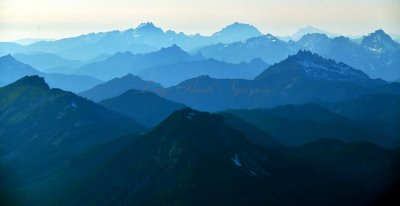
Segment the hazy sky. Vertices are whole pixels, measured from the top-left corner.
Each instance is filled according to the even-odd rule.
[[[259,0],[114,0],[0,0],[0,40],[12,40],[29,37],[56,38],[78,35],[83,33],[132,28],[143,22],[151,21],[165,30],[170,29],[187,33],[211,34],[226,25],[236,21],[253,24],[264,33],[271,33],[277,35],[285,35],[293,33],[299,28],[310,25],[332,32],[349,35],[356,35],[369,33],[378,28],[382,28],[389,33],[400,34],[400,0],[281,0],[277,1]]]

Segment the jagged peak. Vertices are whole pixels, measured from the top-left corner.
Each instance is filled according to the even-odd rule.
[[[165,49],[178,50],[183,50],[176,44],[171,45],[170,47],[166,47]]]
[[[385,33],[383,29],[378,29],[376,30],[372,33],[369,35],[389,35]]]
[[[314,59],[327,60],[315,53],[310,52],[312,51],[306,50],[299,50],[295,55],[291,55],[287,58],[289,59],[291,58],[304,60],[305,59]]]
[[[400,45],[391,38],[390,35],[386,34],[382,29],[379,29],[371,33],[363,38],[361,44],[363,46],[374,52],[380,53],[383,52],[391,52],[396,51],[400,49]]]
[[[156,28],[154,24],[151,22],[143,22],[145,23],[140,23],[138,27],[136,29],[151,28]]]
[[[226,26],[226,27],[223,28],[236,27],[248,27],[255,28],[253,25],[245,23],[239,22],[235,22],[231,24]]]
[[[376,30],[372,33],[371,33],[364,37],[362,43],[372,42],[370,41],[375,42],[383,40],[393,41],[391,37],[381,29],[377,29],[379,30]]]
[[[44,78],[37,75],[33,75],[31,76],[26,76],[24,77],[11,84],[15,86],[17,85],[20,86],[28,86],[42,88],[49,89],[49,87],[45,81]]]
[[[156,52],[156,53],[165,52],[181,53],[186,53],[185,51],[181,49],[178,45],[174,44],[168,47],[164,47],[157,51]]]
[[[150,32],[163,33],[163,30],[161,28],[157,27],[151,22],[147,22],[139,24],[139,26],[134,29],[134,33],[140,34],[142,32]]]
[[[319,80],[323,79],[324,80],[349,81],[362,81],[370,79],[366,74],[359,70],[357,70],[343,63],[338,63],[331,59],[326,59],[319,55],[306,50],[299,50],[297,54],[289,56],[288,58],[279,63],[275,64],[261,74],[257,77],[255,79],[259,80],[263,79],[268,78],[270,74],[277,72],[281,72],[297,70],[297,71],[302,70],[306,76],[306,77]]]
[[[281,42],[281,40],[271,34],[268,34],[260,36],[250,38],[246,40],[246,43],[250,43],[263,42]]]

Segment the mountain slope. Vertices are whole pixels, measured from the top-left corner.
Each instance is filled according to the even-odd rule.
[[[90,63],[85,65],[80,68],[75,72],[76,74],[87,75],[92,76],[105,81],[131,73],[135,75],[147,68],[160,65],[166,65],[179,62],[184,62],[198,60],[199,56],[192,56],[179,48],[178,46],[174,45],[167,48],[163,48],[157,51],[145,54],[133,54],[130,52],[125,52],[123,53],[119,52],[114,55],[103,61]]]
[[[279,106],[275,108],[269,109],[241,110],[229,110],[227,112],[247,121],[263,130],[277,139],[284,144],[292,146],[299,146],[317,140],[324,138],[329,138],[339,140],[347,143],[361,141],[370,142],[392,148],[400,145],[400,140],[385,134],[381,131],[377,131],[363,126],[359,121],[352,120],[331,112],[328,110],[315,104],[308,104],[306,105],[293,105]]]
[[[400,156],[399,150],[389,150],[382,148],[370,143],[354,143],[346,144],[340,141],[329,139],[323,139],[294,149],[290,151],[285,151],[292,157],[304,163],[313,165],[321,171],[330,171],[332,175],[341,177],[346,179],[350,179],[356,184],[368,189],[372,194],[368,197],[366,196],[367,201],[363,204],[368,205],[392,205],[392,200],[397,199],[394,195],[400,179],[399,174],[400,165],[398,159]],[[388,199],[381,199],[383,198],[390,198]]]
[[[380,29],[381,30],[376,30],[376,31],[363,38],[362,43],[361,41],[361,46],[365,47],[372,51],[380,53],[385,52],[395,52],[400,50],[400,44],[395,41],[387,34],[382,30]]]
[[[162,92],[163,87],[157,83],[150,81],[145,81],[138,77],[131,74],[128,74],[120,78],[116,78],[87,90],[79,93],[79,95],[89,99],[96,102],[102,101],[102,100],[118,96],[131,89],[138,90],[147,91]]]
[[[99,104],[110,110],[126,116],[130,117],[134,119],[140,123],[148,127],[154,127],[168,116],[173,112],[177,110],[182,109],[186,107],[185,105],[167,100],[153,93],[147,91],[129,90],[118,96],[103,100]]]
[[[326,39],[326,37],[322,43],[318,40],[309,38],[307,42],[303,40],[296,42],[298,49],[306,49],[319,54],[322,56],[333,59],[337,61],[343,62],[353,67],[361,70],[367,74],[372,78],[381,78],[388,81],[395,81],[400,75],[398,70],[399,64],[398,58],[400,53],[400,49],[399,44],[391,39],[391,37],[381,30],[378,30],[363,38],[360,44],[354,42],[350,39],[346,37],[338,37],[331,39]],[[314,47],[310,47],[310,45],[315,45]]]
[[[362,38],[361,43],[357,43],[349,38],[341,36],[333,37],[323,33],[308,32],[295,41],[284,42],[270,35],[263,36],[259,37],[251,38],[244,42],[236,42],[228,44],[218,44],[210,45],[194,50],[201,53],[208,58],[213,58],[230,62],[248,61],[255,58],[261,58],[269,64],[273,64],[283,60],[289,55],[294,54],[299,50],[308,50],[327,58],[342,62],[354,68],[362,70],[372,78],[381,78],[387,81],[395,81],[400,78],[399,65],[400,49],[399,44],[391,39],[391,37],[382,30],[378,30]]]
[[[306,51],[299,51],[297,54],[289,57],[285,60],[279,63],[272,66],[264,72],[255,78],[255,80],[262,80],[266,81],[273,80],[279,72],[279,75],[283,76],[287,79],[292,78],[292,75],[300,75],[309,79],[313,80],[317,80],[343,82],[349,82],[353,84],[368,87],[385,84],[383,80],[371,80],[366,74],[359,70],[357,70],[343,63],[338,63],[333,60],[326,59],[316,54]]]
[[[78,68],[84,64],[84,62],[75,60],[71,60],[65,59],[57,55],[49,53],[27,54],[23,54],[19,53],[21,54],[14,54],[14,57],[19,61],[32,66],[33,67],[41,71],[42,72],[55,72],[60,71],[59,73],[67,72],[69,74],[73,73],[74,69]]]
[[[196,50],[193,52],[198,52],[208,58],[214,58],[223,61],[234,63],[239,63],[243,61],[250,61],[255,58],[260,58],[267,63],[272,64],[284,60],[287,56],[296,52],[296,50],[292,49],[287,43],[269,34],[266,35],[250,38],[243,42],[236,42],[229,44],[223,44],[221,43],[203,47]]]
[[[211,37],[215,42],[222,43],[229,43],[239,41],[244,41],[248,39],[254,37],[261,36],[263,35],[258,29],[251,25],[237,22],[234,23],[225,27],[221,30],[211,35]]]
[[[0,73],[1,71],[0,80],[0,86],[3,86],[8,84],[26,75],[35,75],[40,74],[40,72],[27,65],[17,61],[11,55],[8,55],[0,57]]]
[[[281,147],[282,145],[279,141],[261,129],[242,119],[238,118],[238,117],[227,112],[222,112],[224,113],[217,113],[222,116],[226,125],[235,129],[243,133],[248,139],[250,141],[254,144],[265,148],[277,147]]]
[[[337,34],[332,33],[325,31],[324,31],[318,28],[310,26],[308,26],[306,27],[300,28],[298,31],[290,36],[289,39],[296,41],[303,37],[304,36],[308,34],[315,34],[315,33],[327,35],[327,36],[331,37],[340,36]]]
[[[0,87],[11,83],[25,76],[30,75],[38,75],[44,77],[51,87],[58,88],[65,90],[76,92],[80,92],[90,88],[96,85],[101,83],[101,81],[97,79],[88,76],[74,75],[69,75],[53,73],[43,73],[37,70],[26,64],[20,62],[10,55],[0,57]]]
[[[328,104],[324,103],[319,103],[324,107],[336,113],[348,118],[358,121],[360,125],[371,130],[379,132],[387,135],[397,140],[400,135],[400,129],[398,125],[400,125],[400,95],[380,94],[370,94],[368,95],[364,95],[357,98],[348,100],[343,102],[333,103]]]
[[[127,204],[150,205],[208,205],[212,204],[223,205],[263,205],[267,202],[271,205],[291,204],[296,202],[296,205],[327,204],[329,198],[330,204],[346,204],[350,205],[360,201],[364,190],[348,182],[330,176],[325,172],[317,173],[310,167],[296,163],[274,152],[262,149],[250,143],[243,134],[225,125],[220,116],[197,112],[190,109],[184,109],[174,113],[148,133],[138,138],[82,182],[74,186],[56,199],[66,204],[78,203],[88,205],[120,205]]]
[[[49,178],[67,162],[68,158],[92,146],[129,133],[141,133],[145,128],[129,118],[115,114],[92,102],[86,100],[70,92],[66,92],[58,89],[50,89],[41,77],[30,75],[0,89],[0,144],[2,148],[0,155],[1,162],[13,170],[13,177],[17,178],[19,183],[25,186],[39,182]]]
[[[279,63],[271,66],[253,80],[235,79],[217,79],[207,76],[203,76],[187,80],[173,87],[168,88],[164,96],[174,101],[179,102],[196,109],[210,111],[215,111],[228,109],[249,108],[261,108],[270,107],[283,104],[302,104],[310,102],[334,102],[354,98],[361,95],[369,93],[400,93],[400,86],[395,84],[390,84],[382,80],[371,79],[364,73],[348,66],[342,63],[337,63],[306,51],[300,51],[295,55],[291,56]]]
[[[121,31],[117,30],[105,32],[92,33],[51,41],[41,41],[25,46],[9,42],[1,42],[0,56],[10,53],[26,53],[30,52],[53,53],[62,56],[63,58],[86,61],[95,57],[103,53],[107,53],[112,54],[118,52],[129,51],[136,54],[141,53],[147,53],[176,44],[188,51],[200,47],[221,42],[226,43],[230,43],[244,40],[251,37],[260,36],[261,34],[255,27],[247,24],[235,23],[227,26],[223,29],[210,36],[203,36],[199,34],[189,35],[182,32],[176,32],[171,30],[165,31],[150,22],[139,24],[137,27]]]

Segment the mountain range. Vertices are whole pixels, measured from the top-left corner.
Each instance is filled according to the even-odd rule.
[[[145,54],[134,54],[130,52],[119,52],[112,56],[102,61],[99,61],[87,64],[79,68],[75,72],[75,74],[84,75],[89,75],[99,79],[107,81],[113,78],[120,77],[129,73],[136,75],[141,72],[148,68],[161,65],[167,65],[179,62],[187,62],[196,61],[204,59],[201,55],[193,56],[182,50],[176,45],[161,49],[157,51]]]
[[[292,106],[281,106],[271,110],[249,111],[247,116],[239,115],[238,111],[229,111],[218,114],[197,111],[166,100],[152,93],[131,90],[117,97],[102,101],[102,105],[124,115],[120,115],[70,92],[50,88],[41,77],[30,75],[0,89],[0,143],[2,150],[0,154],[1,165],[14,171],[8,178],[12,180],[6,194],[19,204],[52,205],[118,205],[129,204],[150,205],[169,204],[186,205],[190,203],[228,205],[263,205],[267,203],[274,205],[288,204],[305,205],[348,205],[372,203],[390,186],[389,182],[398,180],[399,167],[398,160],[398,150],[386,149],[366,141],[372,142],[373,133],[352,123],[360,113],[355,112],[347,117],[329,111],[316,105]],[[287,147],[283,134],[262,126],[248,116],[262,116],[261,122],[268,122],[266,117],[283,118],[280,127],[297,134],[298,138],[309,137],[305,146]],[[388,96],[384,99],[378,95],[376,101],[365,101],[374,97],[359,97],[351,103],[326,104],[331,110],[340,112],[339,108],[350,108],[357,103],[364,102],[363,107],[373,119],[381,118],[379,112],[367,109],[379,100],[391,102],[391,108],[381,108],[398,112],[396,95]],[[147,130],[128,115],[146,123],[140,113],[149,110],[148,117],[165,116],[164,120],[149,123],[154,128]],[[321,138],[313,138],[312,133],[297,130],[296,122],[301,122],[306,127],[318,126],[311,132],[320,134]],[[319,130],[330,125],[332,130]],[[376,137],[384,138],[381,134],[376,133]],[[309,52],[300,55],[313,55]],[[334,138],[352,143],[345,143]],[[168,112],[163,114],[156,111]]]
[[[131,74],[128,74],[120,78],[115,78],[107,82],[98,85],[83,92],[79,93],[80,96],[84,97],[96,102],[102,101],[102,100],[118,96],[132,89],[134,90],[147,91],[152,91],[158,93],[162,92],[164,89],[160,84],[150,81],[144,81],[139,77]]]
[[[30,42],[24,45],[0,41],[0,75],[0,205],[205,205],[390,205],[391,198],[399,196],[396,189],[400,184],[400,81],[399,64],[400,45],[381,29],[360,38],[345,37],[312,27],[303,28],[292,36],[280,37],[262,33],[250,24],[234,23],[209,36],[197,34],[191,35],[164,30],[149,22],[128,30],[93,33],[58,40]]]
[[[291,146],[298,146],[307,144],[311,142],[325,138],[335,139],[343,142],[350,143],[364,141],[372,142],[385,147],[395,147],[400,146],[400,139],[397,137],[399,133],[393,134],[383,133],[386,131],[393,131],[379,123],[375,125],[373,130],[370,124],[365,124],[362,120],[354,118],[349,118],[336,113],[316,104],[306,104],[304,105],[284,105],[269,109],[239,110],[228,110],[227,112],[247,121],[270,134],[282,143]],[[371,107],[367,107],[359,110],[367,114]],[[342,103],[335,103],[334,105],[339,108]],[[290,130],[284,129],[290,126]],[[391,107],[392,110],[398,110],[392,107]],[[374,118],[375,122],[378,119]]]
[[[38,75],[44,77],[51,87],[56,88],[60,88],[68,91],[79,92],[89,89],[98,84],[103,82],[90,76],[76,75],[70,75],[54,73],[47,73],[41,72],[31,67],[31,66],[18,61],[11,55],[8,55],[0,57],[0,86],[4,86],[17,80],[25,76],[30,75]]]
[[[60,56],[69,62],[61,61],[55,65],[50,64],[53,57],[49,57],[48,63],[22,56],[20,58],[25,64],[38,63],[42,66],[57,66],[49,71],[60,73],[71,72],[67,68],[70,64],[73,68],[79,62],[91,63],[93,59],[105,55],[109,56],[119,52],[129,52],[133,54],[142,54],[156,51],[162,48],[170,47],[175,44],[181,48],[193,54],[201,53],[204,57],[233,63],[248,62],[256,58],[260,58],[268,64],[273,64],[281,61],[300,50],[309,50],[324,57],[345,63],[368,74],[372,78],[381,78],[387,81],[396,81],[400,78],[399,67],[399,43],[394,40],[387,34],[383,30],[379,29],[372,33],[361,37],[356,41],[352,39],[311,27],[302,28],[287,41],[287,38],[280,38],[269,34],[265,35],[252,25],[240,23],[234,23],[209,36],[203,36],[198,34],[190,35],[175,32],[170,30],[164,31],[153,24],[149,22],[141,24],[136,28],[123,31],[115,31],[85,34],[80,36],[51,41],[41,41],[24,46],[10,42],[0,42],[0,55],[12,54],[25,55],[42,53]],[[125,74],[112,77],[120,77]],[[130,64],[125,62],[119,64]]]
[[[293,34],[289,36],[278,37],[282,40],[286,41],[293,40],[291,41],[296,41],[303,37],[304,35],[317,33],[322,34],[324,34],[332,38],[339,36],[341,35],[333,33],[332,32],[328,32],[312,26],[306,26],[308,27],[303,27],[301,28]]]
[[[301,104],[314,101],[331,102],[340,101],[353,98],[368,93],[389,93],[398,94],[400,90],[398,83],[390,83],[377,79],[370,79],[366,74],[347,65],[342,63],[338,63],[307,51],[300,51],[295,55],[290,56],[285,60],[271,66],[262,73],[252,80],[236,79],[217,79],[206,76],[202,76],[184,81],[176,86],[168,88],[165,92],[165,97],[171,100],[182,103],[196,109],[208,111],[215,111],[228,109],[247,108],[262,108],[285,104]]]
[[[13,55],[17,60],[21,62],[29,65],[37,69],[42,72],[53,73],[65,73],[69,74],[73,73],[74,69],[78,68],[84,64],[84,62],[75,60],[69,60],[61,57],[55,54],[49,53],[26,54],[18,53]]]
[[[149,127],[153,127],[157,125],[172,113],[177,110],[182,109],[186,107],[185,105],[167,100],[149,91],[129,90],[128,91],[116,97],[115,97],[101,101],[99,104],[110,110],[120,114],[125,115],[132,118],[136,120],[143,125]]]
[[[53,53],[59,55],[64,58],[76,60],[88,60],[93,58],[100,54],[106,53],[111,54],[118,52],[129,51],[133,53],[145,53],[158,50],[164,47],[168,47],[174,44],[178,45],[186,50],[190,50],[199,47],[220,42],[227,43],[244,40],[262,34],[253,26],[237,22],[227,26],[210,36],[203,36],[199,34],[192,35],[188,35],[181,32],[178,33],[170,30],[164,31],[150,22],[140,24],[137,28],[120,31],[117,30],[113,31],[87,34],[58,40],[46,41],[40,41],[24,46],[14,43],[1,43],[0,55],[12,53],[42,52],[47,53]]]
[[[293,54],[297,51],[293,48],[291,48],[289,44],[269,34],[266,35],[250,38],[243,42],[242,41],[228,44],[221,43],[213,45],[202,47],[192,52],[196,53],[200,53],[208,58],[214,58],[220,60],[234,63],[238,63],[244,61],[249,61],[255,58],[259,58],[263,59],[266,63],[271,64],[278,62],[286,58],[289,54]]]
[[[186,109],[175,112],[153,129],[142,136],[133,139],[120,150],[83,176],[82,181],[70,182],[67,189],[62,189],[47,198],[49,203],[97,205],[126,204],[152,205],[167,204],[188,205],[195,201],[199,205],[215,203],[219,205],[264,205],[267,201],[270,205],[291,204],[302,205],[319,204],[330,205],[341,204],[345,205],[364,204],[376,197],[386,186],[383,182],[387,177],[391,177],[399,168],[396,162],[396,152],[364,143],[360,143],[348,145],[337,141],[322,140],[305,146],[293,149],[285,148],[274,148],[264,149],[250,142],[243,133],[225,124],[222,116]],[[98,149],[82,157],[79,162],[102,159],[96,155],[102,149]],[[386,157],[386,164],[382,163],[374,154]],[[72,171],[76,170],[80,164],[75,163],[68,168]],[[371,184],[364,183],[363,178],[371,178]],[[321,148],[325,148],[326,154],[319,156]],[[370,158],[371,164],[365,164],[365,160]],[[381,168],[368,173],[374,167]],[[349,165],[342,168],[338,165]],[[324,157],[326,162],[320,163]],[[69,174],[68,170],[63,174]],[[357,178],[352,177],[359,174]]]
[[[345,63],[368,74],[372,78],[381,78],[388,81],[396,81],[400,78],[399,65],[400,44],[394,40],[382,30],[378,30],[366,36],[362,39],[361,43],[357,43],[346,37],[341,36],[332,38],[322,33],[316,33],[306,34],[296,41],[285,42],[269,34],[268,35],[251,38],[244,42],[238,42],[227,44],[218,44],[202,47],[192,52],[198,52],[208,58],[213,58],[230,62],[248,61],[249,59],[262,58],[267,64],[273,64],[286,59],[288,55],[294,54],[299,50],[307,50],[318,54],[326,58],[334,59],[334,60]]]
[[[21,77],[21,79],[0,89],[0,142],[1,148],[0,163],[13,171],[11,178],[16,180],[17,187],[12,187],[9,191],[14,191],[21,187],[40,187],[40,183],[46,182],[67,163],[70,158],[100,143],[109,141],[122,135],[143,132],[146,128],[130,118],[113,113],[96,104],[69,92],[58,89],[50,89],[42,77],[37,76]]]
[[[270,66],[260,59],[254,59],[248,62],[243,62],[236,64],[228,63],[221,61],[213,59],[207,59],[205,60],[173,63],[173,64],[153,66],[138,73],[138,76],[146,80],[154,81],[159,83],[166,87],[174,86],[188,79],[193,78],[204,75],[207,75],[214,78],[229,79],[235,79],[239,78],[248,79],[252,79],[269,67]]]

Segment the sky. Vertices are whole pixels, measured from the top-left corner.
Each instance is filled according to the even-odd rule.
[[[88,33],[115,30],[123,30],[136,27],[143,22],[151,22],[165,30],[172,30],[189,34],[197,33],[208,35],[219,30],[223,27],[234,22],[240,22],[252,24],[262,32],[282,36],[292,34],[302,27],[313,26],[327,31],[344,35],[361,35],[370,33],[379,28],[391,34],[400,34],[400,0],[281,0],[277,1],[261,0],[115,0],[0,0],[0,41],[10,41],[23,38],[48,38],[55,39]]]

